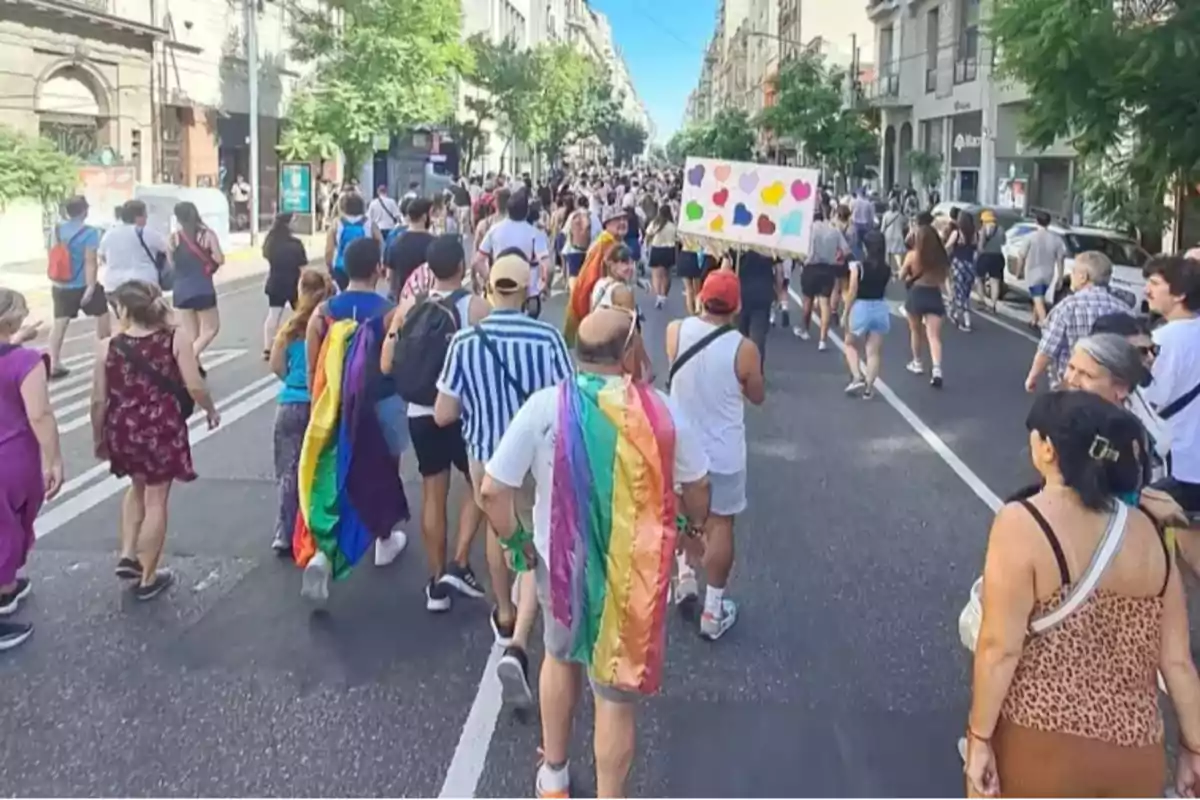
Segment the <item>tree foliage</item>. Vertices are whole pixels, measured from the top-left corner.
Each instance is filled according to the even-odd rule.
[[[919,181],[922,187],[928,191],[934,188],[939,184],[943,171],[943,156],[939,153],[932,153],[917,149],[908,152],[907,158],[908,164],[914,175]]]
[[[292,99],[281,149],[288,158],[331,158],[336,148],[344,152],[351,175],[356,172],[376,136],[395,133],[414,125],[431,123],[445,118],[453,111],[455,78],[470,67],[470,51],[460,42],[460,0],[327,0],[318,11],[292,5],[292,57],[315,65],[313,76]]]
[[[5,126],[0,126],[0,208],[17,199],[33,199],[44,205],[60,202],[74,192],[79,183],[78,161],[58,151],[48,139],[25,135]]]
[[[746,113],[735,109],[723,109],[715,115],[711,121],[705,124],[693,125],[676,132],[666,145],[666,154],[669,160],[675,163],[682,163],[688,157],[704,157],[746,161],[752,158],[756,140],[755,132]]]
[[[1021,82],[1030,90],[1020,134],[1032,146],[1045,148],[1066,137],[1082,156],[1085,192],[1093,206],[1110,221],[1142,227],[1160,227],[1168,212],[1161,201],[1179,182],[1193,186],[1200,178],[1200,139],[1191,134],[1200,118],[1200,85],[1194,79],[1200,72],[1200,5],[1172,0],[996,0],[989,31],[997,47],[998,74]]]

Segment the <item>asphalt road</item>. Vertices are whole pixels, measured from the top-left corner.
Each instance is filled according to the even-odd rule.
[[[210,381],[226,420],[216,432],[193,434],[198,481],[174,489],[166,557],[180,582],[157,602],[136,605],[113,577],[121,485],[90,455],[86,402],[91,351],[86,322],[73,326],[67,352],[78,372],[52,387],[70,473],[65,494],[43,512],[29,572],[37,588],[17,617],[37,625],[31,642],[0,657],[0,792],[25,796],[433,796],[530,796],[540,738],[536,722],[498,711],[487,663],[493,652],[485,601],[460,600],[448,615],[429,615],[423,606],[424,561],[414,534],[408,552],[386,569],[365,564],[334,590],[328,615],[313,615],[299,598],[300,572],[269,552],[275,506],[271,448],[275,385],[259,355],[264,301],[256,279],[222,288],[223,329],[210,358]],[[885,347],[884,389],[872,402],[843,396],[847,376],[840,356],[775,328],[768,343],[768,402],[748,411],[750,508],[738,522],[738,560],[730,590],[740,603],[739,625],[717,644],[705,643],[683,619],[671,618],[665,691],[643,704],[631,794],[659,796],[950,796],[963,790],[955,741],[963,729],[969,692],[969,659],[957,640],[957,616],[981,562],[993,502],[1032,477],[1022,424],[1029,402],[1021,387],[1034,344],[1011,329],[980,319],[973,334],[946,333],[945,389],[904,372],[908,335],[899,317]],[[577,734],[572,769],[576,794],[594,791],[588,711]],[[648,310],[648,344],[665,374],[661,332],[682,304],[677,295],[666,311]],[[420,491],[409,459],[406,485],[415,511]],[[547,318],[561,318],[562,298],[548,304]],[[486,576],[479,544],[475,570]]]

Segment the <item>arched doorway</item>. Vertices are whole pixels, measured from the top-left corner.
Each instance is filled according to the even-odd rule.
[[[896,182],[896,132],[894,127],[889,125],[886,129],[884,139],[883,170],[883,184],[881,188],[883,192],[889,191]]]
[[[39,131],[42,136],[50,139],[60,151],[86,160],[110,144],[110,110],[106,91],[97,78],[88,70],[78,65],[68,65],[52,71],[41,83],[37,90],[36,107],[39,118]]]
[[[900,130],[898,155],[899,165],[899,183],[904,187],[909,186],[912,182],[911,168],[908,163],[908,157],[913,148],[913,128],[910,122],[904,122]]]

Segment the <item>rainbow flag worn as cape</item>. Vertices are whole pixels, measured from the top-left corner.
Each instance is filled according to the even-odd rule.
[[[665,644],[665,617],[676,537],[676,500],[673,474],[676,430],[662,397],[654,389],[626,378],[614,379],[582,373],[560,385],[552,490],[550,550],[550,614],[571,633],[570,659],[589,665],[594,679],[607,686],[647,694],[656,693],[661,683]]]
[[[588,251],[569,299],[564,327],[564,338],[569,347],[575,346],[578,327],[583,318],[591,311],[591,296],[596,283],[604,276],[605,270],[604,266],[606,258],[619,241],[605,229],[597,238]]]
[[[390,454],[375,411],[371,390],[378,378],[379,336],[374,325],[345,320],[332,324],[322,345],[312,391],[312,409],[301,452],[298,474],[300,509],[292,538],[296,563],[303,568],[319,550],[329,559],[335,579],[348,574],[378,537],[387,535],[396,524],[410,515],[398,471],[398,459]]]

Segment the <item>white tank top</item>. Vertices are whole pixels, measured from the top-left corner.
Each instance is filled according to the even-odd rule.
[[[687,362],[672,379],[670,396],[690,422],[693,429],[702,437],[709,460],[711,473],[731,475],[745,470],[747,457],[742,387],[736,373],[736,359],[743,337],[734,330],[720,336]],[[688,317],[680,324],[677,358],[717,327],[697,317]]]
[[[471,301],[473,296],[469,291],[456,301],[455,306],[459,316],[461,330],[470,326],[469,314]],[[407,408],[407,416],[411,418],[416,417],[428,417],[434,415],[434,408],[410,403]],[[452,293],[437,290],[430,291],[428,296],[430,300],[439,300],[447,297]]]
[[[591,300],[591,308],[593,311],[599,308],[609,308],[613,306],[613,294],[616,288],[624,284],[611,277],[607,277],[599,279],[593,289]]]

